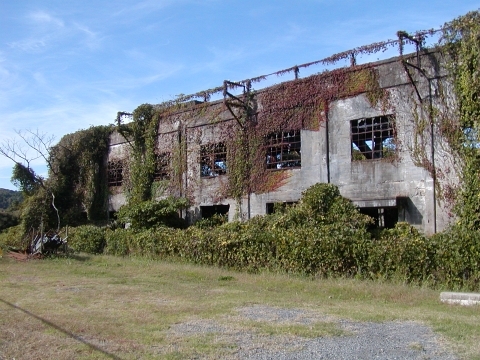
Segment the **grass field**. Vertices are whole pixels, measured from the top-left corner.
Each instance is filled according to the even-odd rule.
[[[480,307],[449,306],[439,302],[439,292],[429,289],[387,283],[359,281],[350,279],[308,279],[284,275],[239,273],[221,269],[134,258],[119,258],[103,256],[87,256],[18,262],[4,256],[0,261],[0,359],[86,359],[99,358],[144,359],[227,358],[235,355],[236,345],[230,337],[194,330],[198,328],[220,327],[258,334],[290,337],[349,336],[337,323],[339,319],[380,322],[394,320],[416,321],[429,326],[440,336],[446,347],[465,359],[480,359]],[[271,322],[268,317],[252,320],[239,315],[239,310],[261,305],[266,308],[302,309],[315,321],[288,323]]]

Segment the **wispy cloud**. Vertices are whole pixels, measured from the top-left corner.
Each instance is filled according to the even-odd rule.
[[[16,49],[30,53],[37,53],[48,49],[54,46],[67,44],[67,47],[73,48],[78,45],[92,49],[98,49],[101,43],[102,38],[98,33],[92,30],[87,26],[75,21],[71,21],[60,19],[45,11],[37,11],[26,15],[26,21],[28,25],[25,26],[27,34],[23,39],[9,42],[8,45],[11,49]]]
[[[147,0],[145,1],[141,1],[133,5],[124,7],[113,13],[113,16],[122,16],[127,14],[131,17],[136,14],[154,11],[162,9],[170,5],[174,4],[178,4],[185,1],[181,0]]]
[[[63,20],[59,19],[48,13],[44,11],[37,11],[31,13],[27,15],[27,18],[33,22],[34,24],[41,25],[52,25],[55,27],[60,28],[64,27],[64,23]]]

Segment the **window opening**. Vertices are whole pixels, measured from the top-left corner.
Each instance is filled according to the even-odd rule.
[[[201,177],[213,177],[226,174],[227,168],[227,163],[226,158],[227,154],[226,147],[224,143],[217,143],[213,144],[201,145],[200,156],[200,163]]]
[[[297,168],[301,166],[301,141],[300,130],[293,130],[291,131],[274,133],[267,136],[265,145],[266,151],[266,163],[267,169]]]
[[[389,158],[394,156],[396,149],[395,135],[394,118],[390,114],[389,116],[381,116],[356,120],[351,121],[351,142],[352,160],[357,160]]]
[[[277,202],[275,203],[266,203],[266,214],[271,214],[285,211],[287,208],[296,204],[298,203],[296,202]]]
[[[210,218],[214,215],[216,214],[220,215],[224,215],[228,214],[230,205],[213,205],[209,206],[200,206],[201,215],[202,219],[206,219]]]
[[[156,166],[154,176],[154,180],[166,180],[170,179],[170,166],[171,154],[167,152],[163,153],[161,153],[156,155]]]
[[[398,216],[399,216],[397,207],[376,207],[372,208],[361,208],[359,209],[362,214],[370,216],[374,219],[374,225],[371,226],[371,228],[386,229],[394,228],[396,223],[398,222]]]
[[[123,182],[123,162],[120,160],[115,160],[113,161],[108,161],[107,168],[107,180],[108,186],[121,186]]]

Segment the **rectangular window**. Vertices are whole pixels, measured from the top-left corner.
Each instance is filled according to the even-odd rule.
[[[213,177],[226,174],[227,168],[227,151],[226,147],[224,143],[214,143],[212,144],[202,145],[200,151],[200,165],[201,177]]]
[[[163,153],[161,153],[156,155],[156,166],[154,176],[154,180],[166,180],[170,179],[170,170],[171,154],[167,152]]]
[[[301,141],[300,130],[292,130],[284,132],[274,133],[267,136],[265,141],[266,155],[266,163],[267,169],[297,168],[301,167]]]
[[[123,161],[119,160],[114,160],[112,161],[108,161],[107,168],[107,180],[108,186],[121,186],[123,181]]]
[[[390,115],[386,116],[381,116],[356,120],[351,121],[351,150],[352,160],[368,160],[394,157],[396,152],[395,131],[394,117]]]

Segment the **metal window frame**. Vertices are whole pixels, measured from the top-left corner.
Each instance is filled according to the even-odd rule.
[[[212,143],[201,145],[200,150],[200,157],[199,161],[200,165],[200,177],[206,178],[209,177],[214,177],[226,174],[227,170],[227,148],[224,142],[218,142],[216,143]],[[223,163],[225,167],[219,167],[216,163]]]
[[[266,136],[265,140],[266,168],[270,170],[283,169],[301,168],[301,130],[291,130],[287,131],[282,131],[270,134]]]
[[[124,164],[122,160],[112,160],[107,162],[107,185],[110,187],[122,186],[123,182],[123,170]]]
[[[355,159],[355,150],[365,158],[361,160],[373,160],[389,158],[392,156],[385,156],[383,143],[388,139],[392,139],[395,144],[396,140],[396,134],[395,119],[394,115],[381,115],[376,117],[363,118],[350,121],[351,149],[351,161],[357,161],[361,159]],[[366,143],[371,142],[371,147]]]

